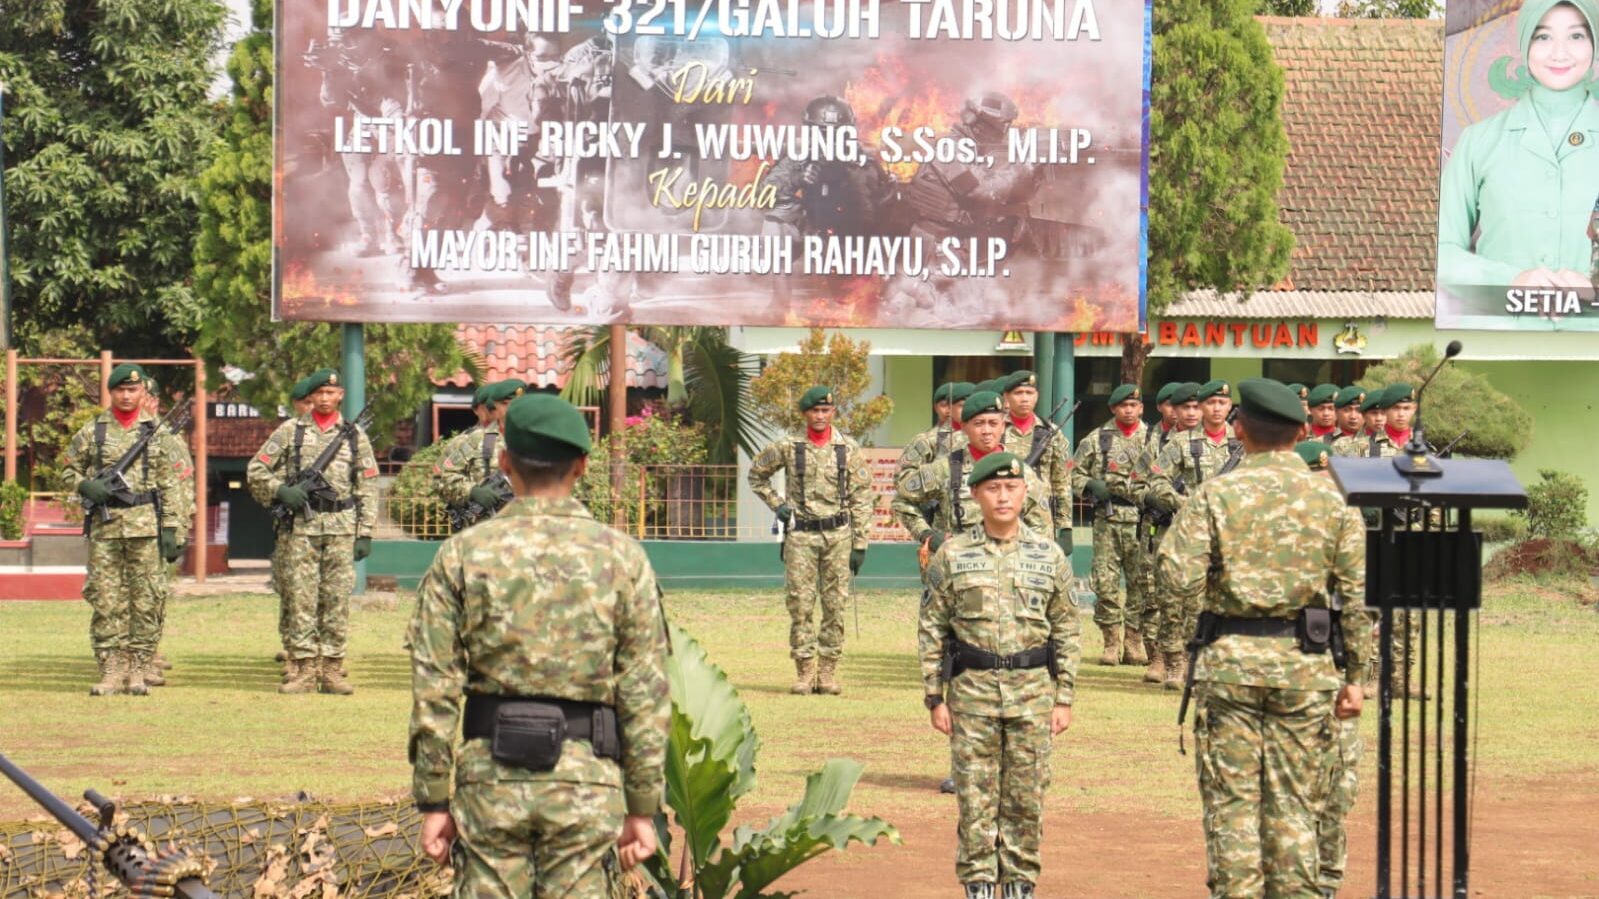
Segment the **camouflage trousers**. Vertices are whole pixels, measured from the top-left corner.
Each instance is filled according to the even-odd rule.
[[[1345,819],[1355,804],[1358,794],[1358,770],[1363,746],[1358,717],[1339,721],[1337,742],[1328,774],[1327,799],[1318,823],[1319,888],[1337,892],[1343,882],[1347,857],[1347,837]]]
[[[1096,595],[1094,622],[1106,628],[1123,624],[1132,629],[1142,629],[1146,615],[1146,576],[1144,572],[1148,557],[1138,538],[1136,523],[1096,520],[1093,525],[1093,560],[1090,576],[1091,585]]]
[[[1050,778],[1051,723],[1048,715],[994,718],[956,712],[952,714],[954,769],[959,812],[956,872],[959,882],[1037,882],[1041,868],[1042,803]]]
[[[137,653],[153,653],[159,640],[161,608],[164,603],[167,577],[156,538],[91,538],[83,597],[92,608],[90,631],[92,647],[97,655],[109,651],[131,651]]]
[[[344,658],[347,643],[349,600],[355,584],[354,535],[303,536],[291,533],[284,538],[281,552],[282,572],[278,579],[288,610],[288,628],[286,648],[291,659],[300,660],[318,657]]]
[[[622,896],[622,879],[615,849],[626,810],[619,787],[559,781],[514,781],[460,783],[450,807],[459,832],[452,850],[455,899],[607,899]]]
[[[270,557],[270,582],[272,589],[279,599],[279,625],[280,643],[285,650],[289,648],[290,610],[287,590],[283,587],[282,577],[284,564],[282,555],[289,536],[286,532],[278,531],[275,535],[274,545]]]
[[[786,603],[791,622],[790,636],[791,658],[802,659],[816,657],[837,658],[841,656],[845,637],[844,614],[850,594],[849,558],[853,540],[851,529],[847,526],[823,532],[788,532],[783,546],[786,580]],[[819,629],[816,624],[815,615],[818,602],[821,608]]]
[[[1418,636],[1422,612],[1396,609],[1392,612],[1391,636],[1389,630],[1379,630],[1378,640],[1392,640],[1392,667],[1391,685],[1394,695],[1403,696],[1405,692],[1407,671],[1412,687],[1420,688],[1426,672],[1417,670]],[[1380,650],[1373,653],[1371,682],[1375,682],[1380,675]]]
[[[1184,601],[1169,595],[1169,591],[1160,590],[1156,592],[1167,594],[1166,598],[1160,601],[1160,620],[1158,632],[1158,640],[1161,651],[1171,653],[1183,651],[1188,640],[1193,637],[1196,628],[1202,597],[1194,597]]]
[[[1333,716],[1334,691],[1301,691],[1211,682],[1204,684],[1195,721],[1196,765],[1204,815],[1209,887],[1212,899],[1283,899],[1318,896],[1318,827],[1328,788],[1328,772],[1336,745],[1339,722]]]

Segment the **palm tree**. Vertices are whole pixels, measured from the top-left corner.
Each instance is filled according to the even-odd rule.
[[[702,326],[642,326],[631,329],[667,356],[667,405],[681,410],[706,429],[708,461],[713,464],[734,464],[739,450],[753,456],[766,429],[749,398],[749,383],[756,373],[757,359],[728,344],[726,328]],[[600,325],[572,331],[563,352],[570,374],[561,396],[578,405],[597,405],[609,383],[610,326]]]

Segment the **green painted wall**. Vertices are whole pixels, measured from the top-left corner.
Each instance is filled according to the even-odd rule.
[[[1239,381],[1246,378],[1260,377],[1262,373],[1262,360],[1258,358],[1212,358],[1210,379],[1223,379],[1234,385]]]
[[[1531,445],[1510,463],[1525,487],[1538,482],[1538,469],[1549,468],[1571,472],[1582,478],[1589,489],[1588,524],[1599,525],[1599,455],[1596,439],[1599,435],[1595,414],[1599,401],[1599,366],[1591,362],[1539,362],[1458,362],[1461,366],[1484,374],[1496,388],[1509,395],[1534,417]]]
[[[883,356],[884,393],[894,400],[894,410],[880,431],[882,435],[879,446],[904,446],[918,434],[930,427],[932,393],[936,385],[932,383],[933,359],[925,356]]]

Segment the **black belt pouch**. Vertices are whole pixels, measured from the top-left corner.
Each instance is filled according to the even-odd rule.
[[[566,736],[566,720],[564,712],[558,706],[536,702],[506,702],[496,708],[491,750],[492,757],[500,763],[536,772],[552,770],[558,762]]]

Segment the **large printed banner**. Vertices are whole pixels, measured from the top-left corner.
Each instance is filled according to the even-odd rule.
[[[278,0],[274,315],[308,320],[753,325],[1134,331],[1142,325],[1150,42],[1147,0]]]
[[[1599,304],[1595,300],[1595,278],[1599,276],[1599,109],[1589,91],[1594,79],[1594,3],[1550,0],[1449,0],[1446,13],[1442,135],[1444,155],[1440,194],[1436,326],[1443,328],[1552,331],[1599,331]]]

